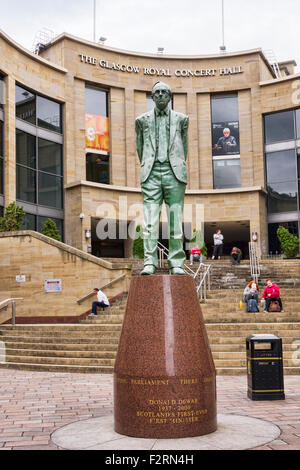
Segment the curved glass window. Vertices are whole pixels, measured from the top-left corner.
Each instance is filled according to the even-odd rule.
[[[36,137],[30,134],[17,130],[16,133],[16,159],[17,163],[28,167],[34,169],[36,168]]]
[[[57,175],[62,175],[62,146],[54,142],[39,138],[38,141],[38,169],[45,172]]]
[[[37,95],[37,126],[56,132],[61,133],[61,129],[62,125],[61,120],[61,105],[54,101]]]
[[[32,93],[25,89],[17,85],[16,88],[16,117],[32,124],[36,125],[36,96]]]
[[[16,84],[16,117],[22,120],[54,132],[61,133],[62,129],[61,104],[55,101],[35,94]]]
[[[271,213],[287,212],[294,211],[298,211],[298,204],[297,200],[298,196],[298,185],[296,181],[294,182],[268,183],[268,211]]]
[[[266,115],[264,119],[265,125],[265,143],[269,144],[291,140],[295,139],[295,132],[294,111],[285,111],[272,114]]]
[[[267,179],[268,183],[282,182],[285,181],[295,181],[297,177],[297,162],[296,157],[295,150],[287,150],[276,152],[266,154],[267,174]]]

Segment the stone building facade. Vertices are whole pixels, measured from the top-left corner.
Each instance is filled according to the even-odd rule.
[[[0,84],[1,94],[0,117],[1,132],[0,153],[0,212],[13,200],[26,209],[23,228],[40,231],[43,222],[49,217],[55,220],[66,243],[100,257],[131,257],[132,241],[129,235],[141,221],[140,165],[135,147],[135,118],[152,108],[151,89],[158,80],[166,81],[173,90],[172,108],[190,116],[188,169],[189,181],[186,195],[185,230],[187,240],[194,229],[202,229],[210,252],[214,230],[221,228],[225,237],[225,249],[228,254],[233,245],[239,245],[247,256],[248,241],[256,238],[262,255],[277,250],[276,229],[279,224],[285,225],[294,233],[299,234],[300,122],[300,75],[294,75],[295,61],[280,63],[281,77],[277,77],[261,49],[208,56],[174,56],[130,52],[92,43],[66,34],[60,35],[35,55],[17,44],[4,33],[0,31]],[[167,218],[164,212],[162,222]]]

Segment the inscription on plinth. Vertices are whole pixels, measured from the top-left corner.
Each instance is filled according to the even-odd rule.
[[[153,276],[132,279],[115,368],[114,381],[115,431],[128,436],[148,438],[175,438],[199,436],[213,432],[217,429],[216,416],[216,389],[215,370],[202,315],[192,278],[185,276]]]

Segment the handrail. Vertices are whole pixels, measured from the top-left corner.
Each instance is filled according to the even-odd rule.
[[[16,320],[16,301],[22,301],[25,299],[23,298],[10,298],[0,302],[0,311],[8,307],[8,306],[11,302],[12,308],[12,325],[15,326]]]
[[[253,242],[249,242],[249,251],[250,265],[251,275],[252,279],[256,282],[258,282],[258,278],[259,278],[261,273],[260,266],[260,260],[258,255],[257,244],[258,243]]]
[[[208,289],[209,291],[211,287],[210,278],[211,270],[212,266],[211,265],[207,265],[200,263],[199,267],[196,272],[194,276],[198,297],[202,300],[206,301],[207,291]],[[200,275],[200,281],[198,285],[197,284],[196,280],[199,275]],[[204,272],[202,274],[201,269],[204,268]]]
[[[124,274],[114,279],[108,283],[100,287],[100,290],[102,290],[109,287],[118,281],[122,280],[126,278],[126,274]],[[79,305],[83,303],[86,299],[87,300],[94,295],[94,291],[93,291],[88,294],[84,296],[77,300],[77,302]]]
[[[159,263],[160,268],[164,267],[163,266],[163,263],[164,255],[167,259],[169,252],[169,250],[163,245],[158,241],[157,246],[158,247]],[[184,269],[185,273],[192,276],[194,275],[194,271],[186,264],[184,264]]]
[[[210,290],[210,275],[212,266],[201,263],[200,264],[196,272],[193,271],[188,264],[184,264],[184,270],[186,274],[194,278],[197,294],[200,299],[206,301],[206,296],[207,290]],[[169,250],[165,247],[158,241],[157,248],[158,246],[159,262],[159,266],[163,268],[163,262],[164,256],[168,257]],[[200,274],[200,280],[198,284],[197,281]],[[202,273],[201,271],[204,267],[204,272]]]

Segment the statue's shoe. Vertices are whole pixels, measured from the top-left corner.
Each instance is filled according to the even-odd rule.
[[[143,275],[154,275],[156,270],[155,266],[151,265],[146,265],[148,266],[145,266],[143,270],[140,274]]]
[[[184,270],[182,268],[178,267],[175,267],[170,270],[172,275],[184,275],[186,274]]]

